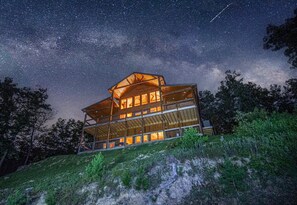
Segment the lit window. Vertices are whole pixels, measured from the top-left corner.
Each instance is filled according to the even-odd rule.
[[[156,112],[157,111],[157,107],[152,107],[154,108],[150,108],[150,112],[153,113],[151,112]]]
[[[160,91],[156,91],[156,101],[160,101]]]
[[[106,143],[103,143],[103,149],[106,149],[107,147]]]
[[[129,108],[133,107],[133,98],[131,97],[129,98],[127,98],[127,108]]]
[[[163,140],[164,138],[163,132],[158,132],[158,138],[159,140]]]
[[[136,111],[135,116],[140,116],[141,114],[141,112],[137,112]]]
[[[148,113],[148,110],[144,110],[143,112],[143,116],[144,115]]]
[[[151,136],[151,141],[159,140],[158,139],[158,133],[152,133]]]
[[[125,109],[127,106],[127,100],[126,99],[122,99],[121,102],[121,109]]]
[[[110,142],[109,144],[109,148],[114,148],[115,146],[115,142]]]
[[[124,138],[120,138],[120,142],[123,143],[124,142]]]
[[[157,109],[157,111],[161,111],[161,106],[158,106]]]
[[[129,145],[133,144],[133,137],[126,137],[126,144]]]
[[[136,96],[134,98],[134,106],[139,106],[140,104],[140,95]]]
[[[132,113],[127,113],[127,117],[132,117]]]
[[[156,102],[156,92],[151,92],[150,95],[150,103],[155,102]]]
[[[148,95],[147,94],[143,94],[142,97],[142,105],[144,105],[148,103]]]
[[[163,140],[164,138],[163,132],[155,132],[157,133],[152,133],[151,136],[151,141],[159,140]]]
[[[121,114],[120,117],[120,119],[122,119],[126,118],[126,114]]]
[[[148,142],[149,140],[148,139],[148,135],[144,135],[143,138],[143,142]]]
[[[136,144],[141,143],[141,136],[136,136],[135,138],[135,142]]]

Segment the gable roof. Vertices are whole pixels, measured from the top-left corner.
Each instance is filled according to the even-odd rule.
[[[127,90],[130,85],[132,85],[146,82],[146,83],[158,86],[159,80],[158,82],[158,78],[160,78],[160,83],[161,85],[165,85],[166,83],[164,77],[161,75],[156,74],[152,74],[137,72],[133,72],[133,73],[127,76],[113,86],[108,89],[108,90],[110,93],[114,92],[114,97],[119,98],[120,98],[123,93]]]

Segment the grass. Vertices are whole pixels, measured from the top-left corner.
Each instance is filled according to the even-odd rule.
[[[297,116],[286,114],[273,114],[269,116],[265,113],[261,113],[261,118],[252,119],[250,113],[247,118],[243,118],[234,134],[219,136],[213,136],[193,138],[193,130],[182,138],[150,143],[127,148],[102,152],[102,156],[97,153],[74,155],[55,156],[33,164],[19,171],[0,178],[0,198],[8,198],[10,204],[18,204],[14,201],[22,201],[27,200],[23,194],[25,189],[32,188],[33,195],[42,192],[48,192],[46,200],[49,204],[55,204],[58,200],[60,204],[82,204],[86,196],[77,192],[85,185],[95,182],[100,183],[99,190],[108,187],[116,193],[121,182],[126,188],[134,188],[138,190],[149,190],[160,185],[163,170],[150,176],[148,174],[151,169],[161,164],[166,164],[167,158],[175,158],[181,162],[197,158],[216,159],[221,158],[223,162],[212,168],[205,168],[206,179],[209,183],[202,188],[195,189],[187,199],[187,203],[218,203],[223,200],[227,203],[234,203],[226,199],[233,199],[254,203],[252,196],[256,194],[265,203],[277,195],[270,196],[265,190],[269,181],[273,181],[274,186],[285,192],[280,194],[275,200],[281,204],[281,199],[290,198],[290,194],[297,190],[297,159]],[[182,178],[183,170],[179,167],[178,176]],[[214,172],[220,175],[219,180],[214,179]],[[281,182],[290,185],[282,188]],[[97,175],[98,170],[102,170],[103,174]],[[256,187],[262,187],[257,192]],[[258,180],[259,184],[255,185]]]

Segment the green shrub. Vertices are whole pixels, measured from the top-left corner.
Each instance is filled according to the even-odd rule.
[[[56,199],[55,192],[51,191],[48,191],[46,197],[46,199],[45,200],[47,205],[55,205],[56,203]]]
[[[121,180],[124,185],[125,186],[129,188],[130,186],[131,188],[131,175],[129,171],[127,170],[125,170],[122,175],[121,178]]]
[[[224,187],[224,191],[227,193],[231,193],[245,190],[246,186],[244,181],[247,176],[247,173],[244,167],[240,167],[233,164],[232,163],[230,160],[225,160],[223,164],[221,165],[220,170],[221,176],[219,181]]]
[[[24,194],[18,190],[13,193],[14,194],[9,195],[8,199],[7,200],[7,205],[22,205],[26,204],[27,200],[26,196],[24,195],[26,194]]]
[[[142,166],[138,168],[137,173],[137,177],[135,183],[135,188],[138,190],[142,190],[140,189],[147,190],[149,187],[149,182],[148,178],[145,174],[145,170],[143,166]]]
[[[180,140],[180,146],[183,148],[189,148],[196,147],[209,140],[207,136],[199,136],[197,130],[195,128],[189,127],[191,128],[187,128],[184,133],[182,138]]]
[[[87,165],[86,169],[86,173],[89,178],[100,177],[102,176],[104,169],[104,157],[101,152],[99,154],[95,155],[95,156],[89,164]]]
[[[261,119],[262,120],[268,119],[269,115],[270,114],[266,111],[262,109],[255,108],[253,112],[251,112],[245,113],[237,111],[236,120],[239,123],[244,123],[251,122],[257,119],[257,120]]]

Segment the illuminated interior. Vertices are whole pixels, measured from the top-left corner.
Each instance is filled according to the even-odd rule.
[[[126,137],[126,144],[129,145],[133,144],[133,137]]]

